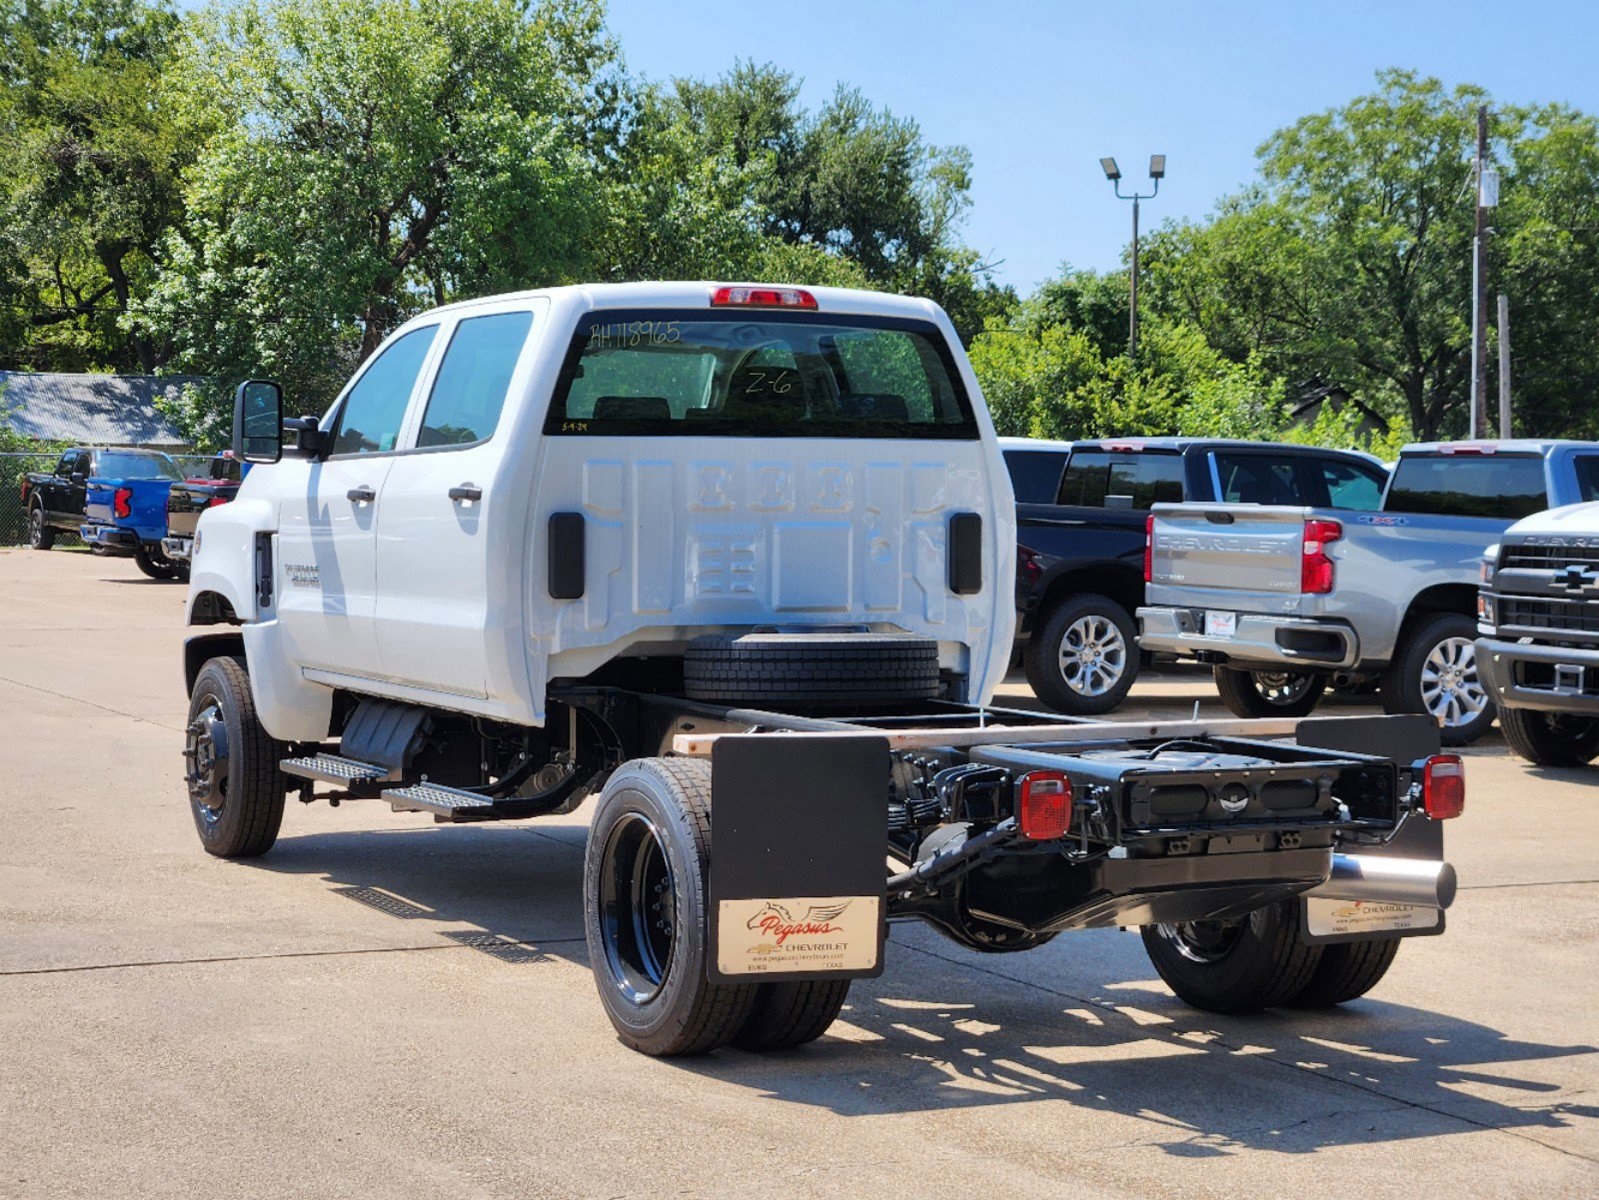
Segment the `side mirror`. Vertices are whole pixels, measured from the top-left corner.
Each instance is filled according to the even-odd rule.
[[[240,384],[235,396],[233,449],[235,457],[244,461],[274,463],[282,457],[282,391],[278,384],[270,381],[251,380]]]

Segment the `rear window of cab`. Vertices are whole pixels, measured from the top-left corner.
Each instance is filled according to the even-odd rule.
[[[543,430],[550,435],[808,437],[940,439],[976,440],[980,435],[972,408],[945,340],[936,326],[922,321],[823,314],[734,311],[611,311],[594,312],[580,322],[568,351]]]

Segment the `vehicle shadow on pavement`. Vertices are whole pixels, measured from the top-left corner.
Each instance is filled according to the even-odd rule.
[[[1517,1041],[1490,1027],[1374,997],[1326,1012],[1282,1010],[1251,1017],[1221,1017],[1187,1008],[1156,980],[1137,938],[1111,931],[1076,934],[1029,954],[996,956],[965,952],[917,925],[895,924],[883,978],[856,982],[843,1015],[821,1040],[791,1052],[757,1055],[731,1049],[673,1063],[677,1068],[751,1090],[769,1100],[853,1115],[942,1111],[1049,1100],[1137,1122],[1136,1141],[1178,1156],[1208,1157],[1250,1148],[1295,1153],[1481,1128],[1558,1133],[1599,1116],[1599,1107],[1561,1098],[1565,1085],[1540,1073],[1537,1064],[1597,1053],[1598,1047]],[[486,826],[327,833],[285,838],[253,868],[319,877],[332,894],[518,967],[560,960],[587,968],[580,895],[583,826]]]

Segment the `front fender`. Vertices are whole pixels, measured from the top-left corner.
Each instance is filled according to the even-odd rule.
[[[258,535],[276,533],[276,507],[266,501],[241,499],[202,512],[197,526],[185,616],[186,625],[214,623],[215,596],[225,601],[238,621],[246,623],[271,618],[270,608],[263,612],[257,601],[256,574],[256,545]]]

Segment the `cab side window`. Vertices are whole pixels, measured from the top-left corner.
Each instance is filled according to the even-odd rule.
[[[437,326],[427,326],[407,333],[382,350],[346,395],[336,420],[333,454],[344,455],[390,451],[394,450],[415,383],[437,330]]]
[[[75,471],[80,452],[71,449],[62,455],[55,470],[57,477],[67,478]]]
[[[1375,511],[1379,509],[1386,478],[1372,468],[1366,468],[1343,460],[1323,460],[1319,465],[1328,496],[1327,502],[1331,507],[1361,511]]]
[[[429,397],[417,443],[421,447],[473,444],[492,437],[507,395],[510,380],[532,324],[531,312],[512,312],[462,319],[451,337]]]

